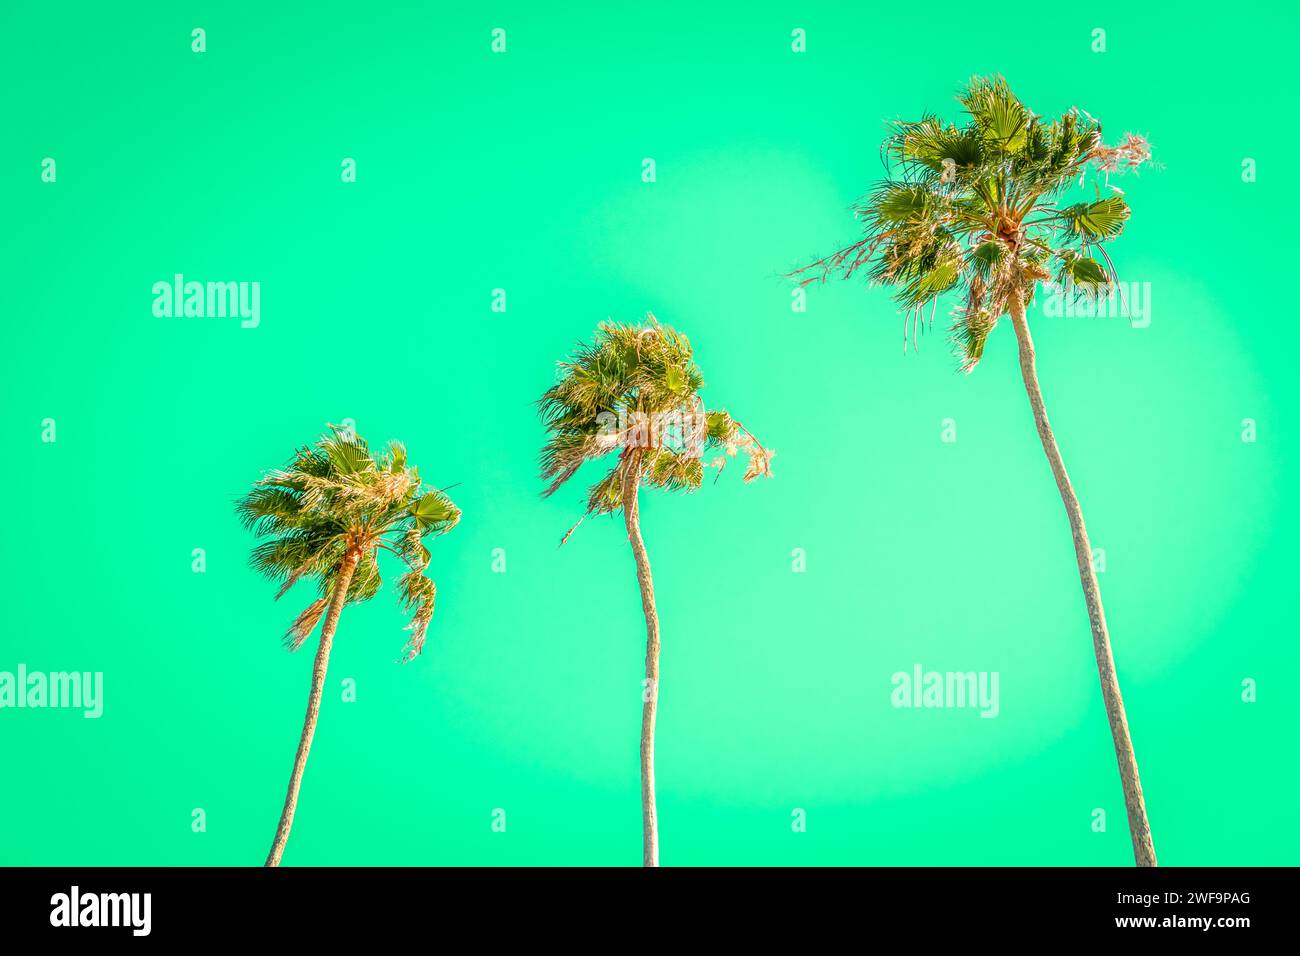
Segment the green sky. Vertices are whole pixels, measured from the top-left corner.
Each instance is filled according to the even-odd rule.
[[[1108,132],[1148,134],[1161,167],[1121,181],[1134,216],[1111,251],[1123,279],[1149,284],[1151,325],[1031,313],[1045,397],[1095,545],[1107,553],[1101,583],[1157,850],[1163,864],[1279,864],[1297,859],[1294,581],[1297,327],[1284,296],[1298,240],[1272,219],[1294,199],[1281,188],[1300,148],[1292,113],[1295,17],[1274,5],[1048,5],[1023,15],[971,18],[968,5],[751,4],[744,16],[663,2],[620,13],[499,4],[486,14],[429,4],[148,3],[125,10],[9,2],[0,13],[2,280],[6,341],[0,352],[0,419],[5,447],[0,670],[102,671],[105,713],[0,709],[0,864],[260,864],[273,835],[308,693],[311,654],[283,651],[278,638],[310,592],[282,599],[245,565],[252,540],[232,514],[235,497],[330,422],[350,418],[372,443],[401,438],[426,479],[453,488],[464,521],[432,547],[440,603],[421,659],[396,664],[406,636],[392,590],[344,614],[286,864],[639,864],[638,741],[644,630],[631,554],[617,521],[590,520],[559,550],[583,503],[578,486],[543,502],[535,458],[544,436],[533,405],[569,349],[606,317],[634,321],[648,310],[691,335],[711,406],[731,410],[777,451],[774,479],[743,487],[734,472],[690,498],[643,494],[642,513],[664,631],[656,774],[663,864],[1128,864],[1132,852],[1066,520],[1031,420],[1006,322],[973,375],[959,375],[939,325],[906,357],[889,293],[854,282],[814,289],[800,314],[780,273],[856,236],[848,206],[878,178],[882,121],[934,111],[955,118],[954,92],[970,75],[1000,72],[1039,114],[1086,108]],[[891,707],[891,674],[922,668],[999,674],[999,715]],[[151,287],[173,277],[261,283],[260,324],[153,316]],[[490,52],[494,27],[506,29],[507,53]],[[207,52],[191,52],[192,28],[206,29]],[[357,182],[341,183],[342,159],[356,160]]]

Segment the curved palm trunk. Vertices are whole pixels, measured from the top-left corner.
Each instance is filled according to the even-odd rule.
[[[338,575],[322,629],[318,651],[315,659],[310,694],[303,728],[282,812],[271,850],[265,863],[267,867],[279,866],[288,840],[296,808],[301,783],[318,718],[332,643],[348,589],[360,556],[354,552],[347,557]]]
[[[1023,301],[1017,296],[1009,305],[1018,342],[1020,367],[1038,432],[1064,504],[1073,537],[1079,574],[1089,615],[1100,682],[1117,758],[1137,866],[1156,866],[1156,858],[1135,756],[1114,664],[1099,586],[1091,556],[1091,548],[1079,503],[1067,473],[1049,422],[1037,377],[1034,346],[1026,319]]]
[[[643,712],[640,751],[643,828],[643,866],[659,867],[658,838],[654,774],[654,736],[657,707],[659,672],[660,632],[648,555],[640,532],[638,493],[640,466],[639,459],[633,459],[623,475],[622,500],[629,541],[634,555],[642,599],[647,635],[645,668],[646,682],[643,692]]]

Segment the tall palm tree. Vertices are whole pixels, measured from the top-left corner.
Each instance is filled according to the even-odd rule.
[[[998,319],[1009,313],[1018,343],[1020,369],[1038,433],[1067,514],[1091,628],[1102,692],[1116,752],[1137,865],[1156,866],[1156,857],[1083,515],[1050,426],[1037,376],[1034,345],[1025,313],[1038,283],[1051,281],[1066,294],[1095,298],[1117,293],[1118,279],[1104,244],[1119,236],[1131,212],[1119,189],[1109,186],[1109,175],[1147,162],[1151,152],[1144,138],[1128,134],[1117,147],[1104,146],[1100,124],[1076,108],[1051,121],[1028,111],[1001,77],[973,79],[957,98],[968,116],[960,126],[932,117],[891,124],[881,151],[888,177],[854,207],[865,229],[862,239],[795,272],[805,284],[864,271],[870,282],[891,285],[904,311],[904,347],[910,318],[913,340],[927,304],[932,322],[939,298],[950,291],[958,297],[951,334],[965,372],[973,370]],[[1092,172],[1095,198],[1065,204],[1064,196],[1076,182],[1081,186]]]
[[[660,627],[649,560],[640,529],[639,490],[642,485],[673,491],[690,492],[700,488],[706,468],[723,469],[728,459],[742,452],[749,458],[744,482],[769,474],[773,451],[763,448],[748,430],[725,411],[707,411],[698,394],[704,383],[686,337],[648,314],[645,326],[607,322],[598,327],[593,345],[581,345],[573,357],[560,365],[560,378],[539,400],[540,413],[550,436],[541,454],[542,477],[550,482],[543,495],[555,494],[587,461],[616,455],[611,469],[589,489],[585,515],[622,512],[636,568],[647,632],[641,739],[640,744],[644,866],[659,866],[659,854],[654,771],[654,736],[659,690]],[[722,452],[706,463],[702,457],[710,448]],[[561,545],[574,533],[577,523],[563,537]]]
[[[405,447],[395,441],[377,455],[352,430],[330,425],[330,432],[311,447],[300,448],[286,468],[268,473],[236,506],[244,526],[269,539],[252,550],[250,565],[281,585],[276,600],[302,578],[316,581],[320,596],[305,607],[289,627],[285,640],[290,649],[300,648],[323,618],[306,715],[277,831],[265,866],[279,866],[289,836],[305,766],[316,726],[333,639],[343,607],[370,599],[382,586],[377,559],[380,549],[394,553],[407,569],[398,580],[398,594],[412,618],[404,662],[420,654],[434,609],[436,587],[426,573],[431,558],[423,539],[451,530],[461,514],[445,493],[422,484],[416,467],[408,467]]]

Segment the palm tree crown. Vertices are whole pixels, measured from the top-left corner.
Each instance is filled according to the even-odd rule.
[[[374,596],[382,585],[377,558],[379,548],[391,551],[405,562],[406,570],[399,579],[399,596],[412,616],[403,661],[420,654],[434,609],[436,586],[426,574],[431,556],[422,539],[449,531],[460,519],[460,511],[443,492],[422,484],[416,467],[408,467],[405,448],[396,440],[378,454],[372,454],[366,442],[351,430],[331,425],[330,432],[313,446],[300,448],[286,468],[268,473],[236,507],[245,526],[268,539],[253,550],[250,564],[265,576],[282,584],[277,599],[302,578],[316,579],[321,596],[300,613],[286,633],[286,642],[295,650],[308,638],[327,608],[334,585],[349,557],[356,562],[344,602],[357,604]]]
[[[965,372],[980,361],[988,334],[1015,299],[1027,307],[1037,281],[1055,280],[1059,286],[1087,295],[1105,295],[1116,288],[1117,275],[1103,245],[1120,234],[1131,211],[1119,190],[1108,185],[1109,174],[1149,161],[1150,149],[1145,138],[1128,133],[1118,147],[1103,146],[1101,125],[1077,108],[1050,122],[1027,110],[1002,78],[976,78],[957,97],[970,118],[960,127],[929,114],[916,122],[893,122],[881,150],[888,177],[854,206],[866,233],[861,240],[796,272],[809,275],[803,282],[823,281],[834,273],[848,278],[864,267],[871,282],[894,286],[906,320],[912,320],[913,332],[925,306],[931,305],[931,322],[940,295],[955,291],[961,300],[954,313],[952,337]],[[1094,180],[1095,198],[1062,206],[1060,200],[1074,183],[1083,184],[1089,169],[1103,173],[1110,194],[1104,196]]]
[[[584,463],[618,451],[617,461],[607,474],[589,488],[586,514],[610,514],[622,508],[623,478],[632,470],[642,484],[686,493],[700,488],[706,468],[722,469],[728,459],[743,451],[749,458],[744,481],[771,474],[772,450],[764,449],[750,433],[726,411],[706,411],[698,392],[705,385],[686,336],[648,315],[645,326],[609,322],[599,325],[593,344],[581,344],[571,360],[560,363],[561,376],[538,403],[550,436],[541,454],[542,477],[550,483],[544,494],[549,497],[575,475]],[[702,458],[710,448],[722,452],[707,463]]]

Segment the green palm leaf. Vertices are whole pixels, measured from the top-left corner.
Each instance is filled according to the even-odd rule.
[[[243,524],[265,540],[253,548],[249,562],[255,570],[281,585],[277,599],[303,580],[315,581],[319,596],[292,622],[286,638],[291,647],[300,647],[321,620],[324,609],[349,556],[357,558],[344,599],[349,604],[368,601],[383,587],[377,553],[389,549],[420,577],[430,558],[422,539],[451,530],[461,515],[447,494],[421,483],[417,469],[408,465],[405,447],[396,441],[375,457],[366,442],[351,430],[332,425],[329,432],[312,447],[300,449],[285,468],[269,473],[236,503],[236,512]],[[413,635],[407,646],[405,660],[419,654],[432,612],[431,591],[416,582],[407,580],[400,595],[413,614]]]
[[[960,126],[934,116],[892,123],[882,149],[888,177],[854,206],[864,231],[861,239],[792,273],[804,283],[850,277],[863,270],[871,282],[890,286],[914,337],[920,311],[937,312],[939,300],[950,294],[958,297],[951,334],[962,368],[969,370],[979,361],[990,332],[1012,302],[1030,303],[1037,283],[1053,277],[1046,265],[1056,257],[1059,277],[1080,286],[1114,285],[1114,270],[1090,258],[1091,247],[1118,237],[1129,216],[1129,206],[1119,194],[1098,198],[1060,207],[1057,200],[1093,172],[1107,175],[1143,164],[1151,153],[1144,138],[1129,135],[1115,148],[1102,145],[1100,126],[1076,109],[1055,120],[1042,119],[1027,109],[1001,77],[975,78],[958,97],[968,117]]]
[[[1123,198],[1115,195],[1091,202],[1079,203],[1061,210],[1059,215],[1069,233],[1090,242],[1099,242],[1113,239],[1119,235],[1130,215],[1130,208]]]
[[[750,457],[753,474],[769,474],[770,455],[726,412],[707,412],[698,394],[705,384],[687,336],[649,316],[644,326],[607,322],[598,327],[593,343],[580,345],[574,355],[560,364],[561,376],[537,404],[549,435],[540,456],[542,478],[548,482],[544,495],[554,494],[576,475],[587,462],[613,457],[615,463],[588,489],[585,514],[610,514],[623,508],[623,478],[631,473],[637,483],[674,491],[692,492],[702,485],[705,449],[722,446],[730,458],[743,449]]]

